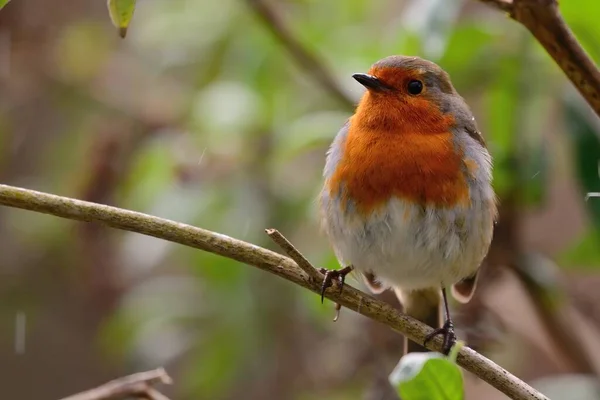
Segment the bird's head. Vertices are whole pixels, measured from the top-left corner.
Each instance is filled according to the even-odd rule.
[[[368,73],[357,73],[352,76],[367,89],[360,102],[356,112],[357,122],[366,126],[372,126],[379,129],[387,128],[396,130],[410,126],[417,130],[427,131],[432,129],[433,125],[446,124],[454,124],[458,121],[473,119],[470,110],[454,88],[447,73],[435,63],[417,57],[399,56],[389,56],[377,62],[369,69]]]

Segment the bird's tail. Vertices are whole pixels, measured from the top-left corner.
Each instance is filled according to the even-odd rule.
[[[440,289],[427,289],[407,291],[394,288],[395,293],[403,306],[405,313],[435,329],[441,327],[443,323],[441,309],[440,305],[441,301]],[[424,347],[412,341],[405,338],[405,354],[413,352],[425,352],[429,351]]]

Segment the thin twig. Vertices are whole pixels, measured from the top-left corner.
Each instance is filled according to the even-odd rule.
[[[508,13],[510,17],[525,26],[545,49],[567,76],[599,117],[600,115],[600,72],[573,34],[560,13],[557,0],[513,0],[512,2],[500,0],[478,0]]]
[[[252,244],[221,234],[169,220],[137,212],[0,184],[0,204],[80,221],[96,221],[118,229],[144,234],[213,253],[251,265],[306,288],[316,293],[320,293],[320,285],[315,285],[292,259]],[[339,290],[327,290],[325,296],[329,299],[374,320],[382,323],[418,343],[423,343],[426,335],[432,332],[432,328],[396,310],[392,306],[346,284],[341,294]],[[549,400],[545,396],[498,365],[468,347],[463,347],[458,356],[457,363],[515,400]],[[438,336],[429,342],[427,348],[436,351],[441,351],[442,339]],[[70,400],[84,400],[84,398],[71,398]]]
[[[266,2],[266,0],[247,0],[248,4],[256,14],[263,22],[266,27],[271,31],[273,35],[314,80],[324,88],[344,106],[351,110],[354,108],[355,103],[345,92],[340,86],[335,78],[325,66],[323,61],[315,54],[311,52],[296,38],[277,14]]]
[[[311,278],[316,282],[321,282],[325,278],[292,244],[289,240],[282,235],[277,229],[265,229],[267,235],[286,252],[287,255],[294,260],[299,267]]]
[[[154,370],[138,373],[119,378],[102,385],[96,388],[61,399],[64,400],[117,400],[131,398],[146,398],[150,400],[169,400],[168,398],[156,390],[152,386],[158,384],[171,384],[172,380],[163,368],[159,368]]]

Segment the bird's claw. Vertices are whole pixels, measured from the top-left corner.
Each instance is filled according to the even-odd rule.
[[[454,330],[453,322],[449,319],[445,321],[445,322],[442,328],[435,329],[434,331],[427,335],[424,341],[423,345],[426,346],[429,341],[438,335],[443,335],[444,339],[443,338],[442,352],[444,355],[448,355],[451,349],[455,344],[457,339]]]
[[[340,286],[340,293],[342,292],[344,285],[345,281],[345,277],[353,270],[353,266],[348,266],[338,270],[328,270],[324,268],[320,268],[319,271],[325,276],[322,283],[321,288],[321,300],[323,304],[324,299],[324,295],[327,288],[332,286],[334,279],[336,279]]]

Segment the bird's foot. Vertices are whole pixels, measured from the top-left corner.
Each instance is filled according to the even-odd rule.
[[[451,349],[455,344],[457,339],[454,330],[454,326],[452,320],[448,319],[444,323],[443,327],[436,329],[431,333],[427,335],[424,341],[423,345],[426,346],[429,341],[438,335],[443,335],[444,339],[443,338],[442,352],[444,355],[448,355]]]
[[[352,266],[348,266],[338,270],[328,270],[324,268],[319,269],[320,272],[325,275],[321,288],[321,301],[323,302],[324,298],[324,294],[327,288],[332,286],[334,280],[337,280],[340,286],[340,293],[342,292],[345,281],[345,277],[355,268]]]

